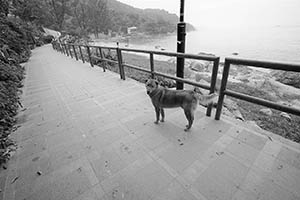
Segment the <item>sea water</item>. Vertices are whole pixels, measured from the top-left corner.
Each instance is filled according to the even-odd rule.
[[[300,63],[300,26],[271,26],[269,27],[233,28],[229,29],[212,27],[208,28],[202,27],[196,29],[198,30],[186,33],[186,48],[185,52],[188,53],[197,54],[201,52],[206,53],[210,53],[220,57],[222,61],[226,57],[237,57],[251,59],[276,61],[293,62]],[[151,50],[160,50],[176,52],[177,38],[176,34],[157,38],[143,42],[135,42],[134,39],[129,39],[128,43],[120,43],[121,47],[125,45],[129,48],[137,48]]]

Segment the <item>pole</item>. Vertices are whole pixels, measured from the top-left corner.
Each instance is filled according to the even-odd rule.
[[[186,24],[184,21],[184,0],[180,0],[180,14],[179,21],[180,21],[177,26],[177,52],[180,53],[185,53],[185,44],[186,28]],[[182,78],[184,78],[184,58],[181,58],[177,57],[177,66],[176,73],[177,77]],[[183,89],[183,83],[178,81],[177,80],[176,85],[177,90]]]

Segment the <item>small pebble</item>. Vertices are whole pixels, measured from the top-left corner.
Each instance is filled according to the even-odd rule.
[[[283,167],[283,165],[281,165],[276,168],[279,170],[281,170]]]
[[[42,174],[42,172],[41,171],[37,171],[37,173],[40,177]]]

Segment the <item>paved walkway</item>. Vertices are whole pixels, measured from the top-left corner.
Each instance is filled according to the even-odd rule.
[[[104,72],[99,67],[91,68],[87,63],[83,64],[55,51],[49,45],[33,50],[32,57],[26,66],[27,72],[22,103],[27,108],[19,114],[20,127],[12,136],[17,140],[19,148],[11,160],[7,170],[2,170],[0,175],[1,199],[12,200],[61,200],[118,199],[141,200],[145,199],[162,200],[184,199],[188,200],[239,199],[247,200],[258,199],[282,200],[293,199],[300,199],[300,148],[298,144],[289,145],[251,131],[226,120],[216,121],[211,118],[205,117],[203,108],[198,109],[195,123],[191,131],[186,133],[182,130],[186,122],[181,109],[167,110],[165,123],[158,125],[153,124],[155,115],[150,100],[146,94],[144,85],[129,79],[122,81],[116,73]]]

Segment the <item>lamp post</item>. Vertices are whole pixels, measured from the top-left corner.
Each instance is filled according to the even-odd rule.
[[[180,0],[180,13],[179,22],[177,25],[177,52],[180,53],[185,53],[185,44],[186,28],[186,24],[184,21],[184,0]],[[177,77],[182,78],[184,78],[184,58],[181,58],[177,57],[177,64],[176,73]],[[183,83],[177,81],[176,84],[176,90],[183,89]]]

